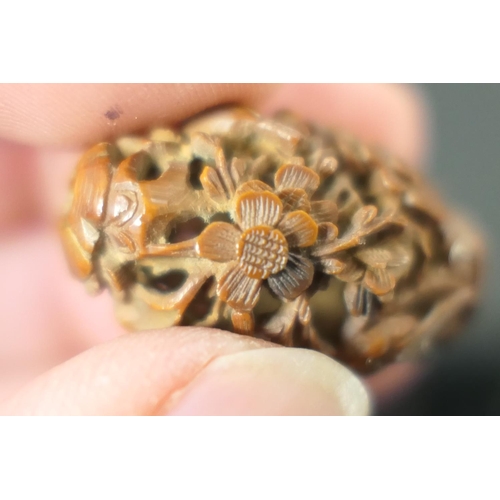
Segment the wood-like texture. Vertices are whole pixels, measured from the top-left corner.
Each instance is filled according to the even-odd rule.
[[[118,319],[132,330],[184,325],[203,325],[229,329],[245,335],[256,335],[285,345],[310,347],[336,357],[360,371],[372,371],[393,360],[420,352],[434,340],[455,332],[475,304],[483,252],[481,240],[441,203],[424,179],[401,162],[342,133],[316,127],[284,112],[273,119],[263,119],[249,110],[229,109],[211,112],[175,130],[154,130],[147,138],[123,137],[115,144],[98,144],[82,158],[75,175],[72,200],[63,224],[63,240],[73,272],[93,289],[108,288],[116,301]]]

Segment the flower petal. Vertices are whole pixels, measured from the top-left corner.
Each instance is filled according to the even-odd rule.
[[[231,316],[232,323],[235,333],[246,335],[250,335],[253,333],[255,326],[254,318],[252,312],[240,311],[234,310]]]
[[[235,186],[238,186],[245,173],[247,166],[245,161],[239,158],[233,157],[229,169],[230,174]]]
[[[228,165],[222,147],[218,147],[216,151],[215,160],[215,167],[218,172],[221,179],[225,187],[227,192],[230,196],[234,194],[235,190],[235,186],[231,177],[229,171]]]
[[[362,248],[355,253],[356,257],[367,265],[374,268],[397,267],[406,265],[410,262],[412,255],[412,247],[390,240],[375,246],[371,246],[366,248]]]
[[[318,224],[318,240],[324,243],[330,243],[334,241],[338,236],[338,228],[335,224],[327,222]]]
[[[347,250],[364,244],[367,237],[371,236],[391,226],[404,226],[408,223],[405,219],[392,213],[386,213],[376,217],[378,209],[374,206],[365,206],[358,210],[351,219],[351,226],[342,236],[330,244],[324,244],[314,252],[318,256],[323,256]]]
[[[295,188],[285,188],[278,193],[278,195],[281,200],[283,204],[283,208],[285,212],[290,212],[296,210],[302,210],[306,212],[309,212],[311,205],[309,201],[307,193],[303,189]]]
[[[362,207],[353,215],[352,220],[352,226],[356,228],[367,226],[376,216],[378,212],[377,207],[373,205],[367,205]]]
[[[256,141],[262,149],[276,150],[280,153],[286,156],[292,156],[295,152],[298,145],[304,136],[301,132],[293,127],[280,123],[276,120],[268,120],[264,119],[259,121],[256,127]]]
[[[284,165],[277,170],[275,177],[275,189],[280,191],[286,188],[299,188],[305,190],[309,196],[316,191],[319,186],[320,180],[319,176],[311,169],[307,167],[299,165]]]
[[[346,269],[347,265],[346,263],[338,259],[330,258],[320,260],[323,267],[323,271],[327,274],[333,275],[341,273]]]
[[[364,286],[369,290],[376,295],[383,295],[388,293],[395,288],[396,281],[394,276],[385,269],[369,268],[368,269],[365,274],[363,281]]]
[[[265,225],[273,227],[277,224],[281,217],[283,208],[280,199],[274,194],[270,192],[249,192],[243,194],[238,198],[236,206],[236,219],[241,228],[245,230],[256,226]]]
[[[213,222],[197,237],[197,252],[200,257],[209,259],[216,262],[228,262],[237,258],[237,246],[241,233],[234,225],[224,222]]]
[[[327,223],[325,222],[335,223],[337,222],[338,214],[338,210],[337,206],[333,201],[329,200],[322,200],[320,201],[315,201],[311,203],[311,207],[310,214],[317,223]]]
[[[269,185],[259,180],[250,180],[240,185],[236,191],[235,196],[237,198],[243,194],[249,192],[262,192],[267,191],[271,192],[274,190]]]
[[[336,278],[347,283],[360,281],[364,277],[366,268],[362,266],[352,258],[348,257],[336,259],[322,259],[321,262],[327,269],[329,265],[329,261],[334,260],[338,260],[344,264],[344,268],[335,273]]]
[[[318,171],[321,175],[326,176],[332,175],[337,169],[339,164],[337,159],[333,156],[328,156],[324,158],[323,158],[321,162],[318,167]]]
[[[220,299],[236,310],[245,311],[251,311],[257,303],[260,294],[261,284],[261,280],[248,277],[237,264],[229,269],[220,279],[218,283],[217,292]]]
[[[294,211],[284,215],[277,228],[281,231],[286,238],[290,247],[307,247],[314,244],[318,235],[318,226],[311,216],[303,211]]]
[[[208,163],[215,163],[215,169],[220,176],[220,180],[226,192],[230,195],[234,193],[234,185],[229,173],[228,167],[223,150],[220,144],[220,139],[212,137],[202,132],[198,132],[192,135],[191,146],[193,157],[198,157]]]
[[[267,281],[272,291],[280,298],[290,300],[295,299],[311,285],[314,274],[314,267],[311,261],[297,254],[291,253],[285,269],[276,274],[269,277]]]
[[[215,199],[227,196],[224,188],[218,174],[215,169],[207,165],[203,170],[200,176],[200,182],[206,192],[210,197]]]

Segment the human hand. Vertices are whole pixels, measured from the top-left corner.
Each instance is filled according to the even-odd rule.
[[[368,386],[375,398],[401,384],[412,371],[396,365],[361,383],[351,372],[333,360],[313,351],[280,347],[258,340],[205,328],[172,328],[168,330],[125,335],[114,318],[111,298],[105,293],[96,298],[87,296],[82,285],[70,276],[55,227],[73,168],[85,145],[155,124],[176,122],[213,105],[229,102],[246,102],[266,114],[287,107],[307,119],[346,128],[369,142],[381,144],[415,165],[419,163],[424,141],[424,115],[421,103],[408,88],[383,85],[182,85],[0,85],[0,185],[0,377],[0,414],[241,414],[365,414],[369,412]]]

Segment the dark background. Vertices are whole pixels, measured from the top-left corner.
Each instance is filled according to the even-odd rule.
[[[410,388],[388,402],[381,403],[377,410],[378,414],[387,415],[500,415],[500,272],[498,264],[500,260],[500,209],[498,193],[500,186],[500,84],[422,84],[417,86],[427,98],[431,115],[431,127],[430,132],[431,146],[428,157],[429,175],[449,203],[459,208],[480,226],[487,239],[488,253],[481,305],[472,321],[457,340],[433,353],[427,361],[426,375]]]

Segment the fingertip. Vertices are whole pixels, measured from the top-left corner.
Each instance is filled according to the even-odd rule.
[[[13,140],[35,145],[50,145],[76,147],[115,138],[126,133],[136,132],[157,125],[173,124],[210,107],[226,103],[241,103],[253,105],[261,100],[273,89],[273,85],[261,84],[5,84],[0,86],[0,136]]]
[[[0,413],[20,415],[187,415],[360,415],[369,413],[368,395],[362,384],[349,370],[333,360],[313,351],[280,347],[256,339],[208,328],[185,328],[177,327],[162,331],[131,334],[98,346],[54,368],[31,383],[2,406]]]
[[[165,414],[176,415],[336,415],[352,416],[367,415],[369,411],[368,393],[361,382],[351,371],[332,359],[311,350],[276,347],[267,349],[240,352],[215,359],[167,406],[161,409]]]
[[[427,138],[427,106],[423,93],[415,86],[391,84],[285,84],[267,99],[262,109],[268,114],[288,107],[308,119],[316,121],[326,126],[332,126],[345,129],[362,139],[374,144],[382,146],[414,165],[418,166],[425,157]]]
[[[160,331],[151,331],[128,334],[96,346],[44,373],[26,386],[0,407],[0,414],[21,415],[151,415],[156,413],[156,408],[191,381],[213,358],[241,350],[263,347],[265,343],[256,340],[206,328],[189,328],[176,327]]]

